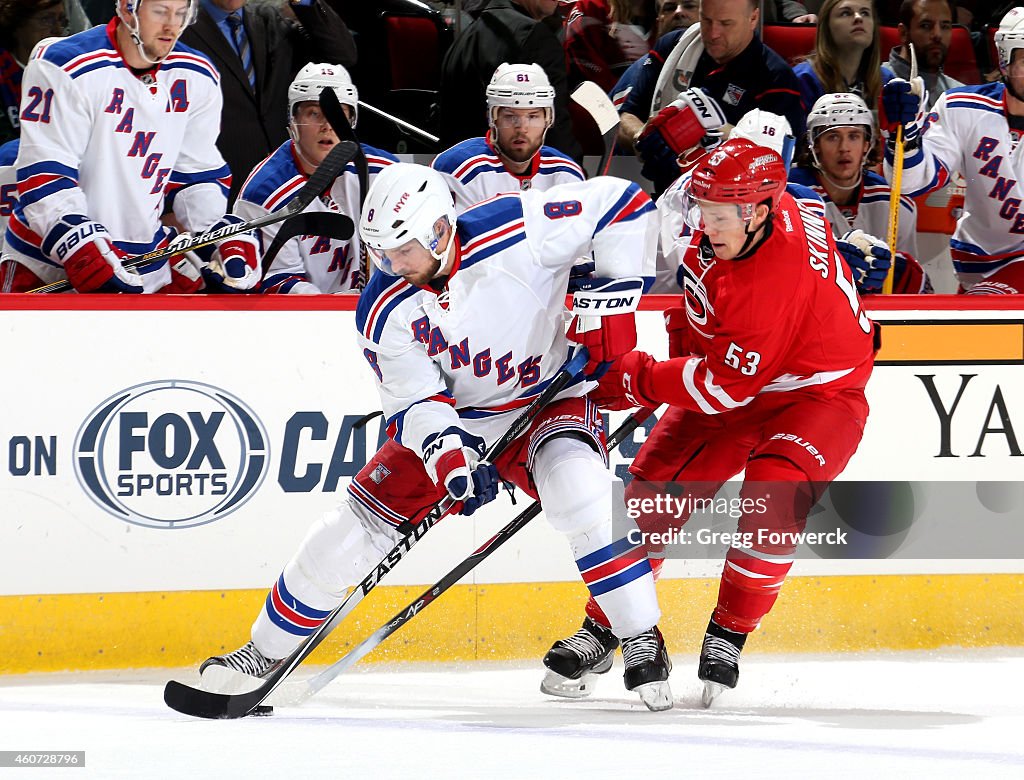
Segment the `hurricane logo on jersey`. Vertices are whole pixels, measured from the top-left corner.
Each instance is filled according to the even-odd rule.
[[[74,450],[75,473],[81,486],[101,508],[125,522],[150,528],[171,529],[194,527],[216,521],[243,505],[260,487],[268,469],[269,453],[265,428],[252,411],[239,398],[215,386],[184,380],[162,380],[134,386],[110,396],[91,413],[77,433]]]

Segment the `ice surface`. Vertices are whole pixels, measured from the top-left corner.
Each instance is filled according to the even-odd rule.
[[[723,694],[711,710],[701,709],[695,658],[676,657],[672,681],[677,707],[664,713],[650,713],[622,685],[619,665],[601,680],[592,700],[553,700],[540,693],[541,665],[367,666],[343,675],[301,708],[278,708],[273,717],[225,721],[200,721],[168,710],[162,703],[162,683],[172,676],[194,685],[195,670],[0,677],[0,748],[7,750],[86,750],[85,769],[32,769],[26,777],[167,778],[507,778],[511,779],[630,778],[902,778],[1024,778],[1024,652],[1015,649],[833,656],[750,656],[744,659],[739,688]],[[24,770],[0,770],[5,777]]]

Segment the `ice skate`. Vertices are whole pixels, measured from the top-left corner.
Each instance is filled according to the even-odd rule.
[[[672,709],[674,702],[668,680],[672,665],[660,630],[655,626],[645,632],[622,640],[623,657],[625,666],[624,679],[625,687],[629,690],[637,692],[645,705],[652,711],[660,711]]]
[[[254,690],[258,684],[258,679],[266,678],[280,663],[281,659],[270,659],[264,656],[250,640],[242,647],[235,651],[219,656],[210,657],[201,664],[199,671],[204,689],[221,693],[234,694]],[[261,707],[253,714],[269,714],[271,707]]]
[[[612,666],[615,651],[619,645],[619,641],[610,630],[587,616],[580,630],[568,638],[556,641],[542,661],[548,670],[541,684],[541,691],[550,695],[568,698],[583,698],[591,694],[598,675],[606,673]]]
[[[715,698],[725,690],[735,688],[739,675],[738,661],[748,634],[731,631],[720,626],[712,619],[709,623],[702,646],[697,677],[705,683],[702,695],[702,703],[705,708],[710,707]]]

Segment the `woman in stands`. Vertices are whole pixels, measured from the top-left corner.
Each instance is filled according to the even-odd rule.
[[[814,52],[794,68],[799,82],[804,109],[809,112],[817,99],[826,93],[853,93],[859,95],[870,106],[876,105],[880,95],[882,83],[892,77],[888,69],[881,65],[881,48],[879,27],[874,16],[872,0],[824,0],[820,10]]]

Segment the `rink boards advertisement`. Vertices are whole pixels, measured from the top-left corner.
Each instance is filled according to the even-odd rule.
[[[0,671],[190,664],[194,656],[240,643],[269,586],[316,517],[344,498],[346,486],[384,439],[383,419],[365,417],[379,408],[373,375],[354,344],[354,298],[333,295],[297,301],[265,298],[140,301],[102,296],[12,296],[0,304],[9,371],[3,384],[0,603],[6,631],[0,632]],[[914,532],[879,557],[838,559],[811,554],[800,556],[776,611],[764,622],[761,649],[786,649],[785,621],[839,620],[842,628],[819,642],[821,650],[898,646],[1024,643],[1017,615],[1024,562],[1014,529],[1024,525],[1024,501],[1015,494],[1024,458],[1024,308],[938,296],[884,300],[871,314],[883,324],[883,347],[867,392],[872,411],[863,441],[843,476],[844,482],[904,484],[920,504],[949,501],[948,523],[930,534],[932,546],[908,547]],[[583,593],[568,545],[539,517],[394,641],[388,658],[527,658],[577,622]],[[369,611],[328,641],[345,642],[371,629],[440,577],[525,507],[502,497],[471,518],[454,517],[439,524],[386,579]],[[721,557],[669,560],[659,589],[667,628],[690,635],[713,606]],[[666,357],[660,307],[673,299],[648,300],[638,318],[641,349]],[[612,467],[622,476],[653,421],[612,454]],[[1007,530],[1001,544],[971,546],[970,534],[999,520]],[[53,621],[80,627],[53,640]]]

